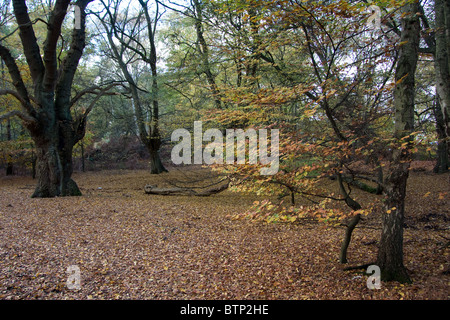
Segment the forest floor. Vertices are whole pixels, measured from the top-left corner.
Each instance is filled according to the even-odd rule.
[[[449,260],[450,216],[449,196],[450,184],[449,175],[435,175],[428,172],[412,172],[409,180],[404,239],[405,264],[413,281],[413,284],[383,283],[380,290],[368,290],[366,270],[342,271],[346,265],[339,264],[338,257],[345,229],[314,222],[302,223],[266,223],[247,220],[233,220],[229,216],[244,211],[258,198],[254,195],[225,192],[208,197],[145,195],[143,189],[146,184],[164,185],[164,181],[186,174],[178,170],[156,176],[141,170],[132,171],[120,170],[73,174],[84,196],[52,199],[31,199],[35,181],[25,177],[0,177],[0,299],[180,299],[237,300],[340,299],[421,299],[448,300],[450,291]],[[354,232],[348,255],[350,266],[368,263],[375,260],[382,222],[378,213],[373,213],[362,221]],[[82,289],[74,290],[67,288],[67,268],[73,265],[79,266]]]

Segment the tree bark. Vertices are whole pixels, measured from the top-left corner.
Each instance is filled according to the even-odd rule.
[[[449,153],[447,139],[446,130],[442,110],[440,106],[440,100],[437,95],[433,110],[436,122],[436,131],[438,140],[436,162],[435,166],[433,170],[436,173],[440,174],[448,172],[450,164]]]
[[[208,46],[204,37],[203,22],[203,12],[202,5],[199,0],[193,0],[193,4],[195,24],[196,31],[197,37],[197,50],[200,55],[201,65],[201,72],[205,74],[209,87],[209,89],[212,95],[217,109],[223,109],[222,102],[220,96],[220,91],[216,83],[215,78],[211,70],[211,67],[209,59],[209,51]]]
[[[347,253],[353,231],[361,219],[361,214],[357,214],[348,223],[344,238],[344,240],[342,243],[341,247],[340,258],[339,256],[340,263],[344,264],[348,262],[347,257]]]
[[[435,65],[436,75],[436,89],[441,109],[442,122],[444,129],[445,137],[447,145],[447,152],[450,152],[450,47],[450,4],[448,0],[435,0],[436,28],[436,33],[435,37],[436,41]]]
[[[381,280],[388,281],[410,282],[410,278],[403,263],[403,226],[404,222],[406,190],[411,158],[410,150],[412,139],[410,135],[413,131],[414,125],[415,79],[415,74],[417,65],[420,37],[419,9],[418,2],[405,5],[402,9],[400,51],[396,71],[396,86],[394,90],[394,106],[395,110],[394,119],[394,137],[398,143],[408,142],[408,146],[394,148],[388,173],[384,185],[385,201],[384,205],[385,211],[382,218],[383,225],[379,249],[377,257],[377,264],[381,270]]]
[[[43,132],[33,138],[36,145],[36,171],[37,185],[32,197],[37,197],[42,198],[60,196],[80,196],[81,192],[76,183],[71,178],[73,171],[73,166],[72,155],[73,147],[77,141],[74,130],[71,127],[72,121],[65,124],[61,123],[57,126],[48,128]]]
[[[200,191],[196,191],[192,188],[185,187],[185,188],[174,187],[170,188],[158,188],[157,186],[147,185],[143,188],[146,194],[162,195],[174,196],[181,195],[189,195],[194,196],[205,197],[220,193],[228,189],[229,185],[229,181],[225,182],[227,183],[205,189]]]
[[[149,150],[150,154],[150,170],[151,174],[158,174],[169,171],[164,167],[164,166],[161,160],[161,158],[159,154],[159,147],[158,149],[154,148],[150,148]]]
[[[11,159],[10,160],[11,155],[9,155],[7,160],[6,173],[7,176],[13,175],[13,163]],[[8,118],[7,123],[7,141],[11,141],[12,140],[11,129],[11,120],[12,119]]]
[[[340,259],[339,257],[340,263],[347,263],[347,252],[351,239],[352,234],[356,226],[359,222],[361,218],[361,214],[356,214],[348,223],[344,239],[341,246]],[[360,204],[352,198],[345,188],[343,182],[343,177],[339,172],[337,175],[340,191],[345,200],[345,203],[353,210],[359,210],[362,208]]]

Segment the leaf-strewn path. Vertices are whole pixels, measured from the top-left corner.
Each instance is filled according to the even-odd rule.
[[[179,173],[175,172],[155,177],[143,171],[115,171],[78,174],[74,175],[84,195],[76,198],[30,199],[34,182],[27,178],[0,178],[0,299],[348,299],[449,299],[449,249],[443,246],[449,237],[449,204],[447,199],[438,199],[439,192],[449,192],[449,176],[438,176],[422,173],[414,173],[410,181],[408,214],[405,232],[405,262],[414,282],[411,286],[383,282],[381,290],[369,290],[366,286],[367,276],[362,273],[342,271],[343,266],[337,262],[344,228],[328,227],[312,222],[294,225],[253,223],[249,221],[234,221],[226,216],[244,210],[255,200],[255,196],[234,194],[228,191],[208,198],[151,196],[143,194],[143,186],[149,183],[157,183]],[[361,264],[373,261],[377,251],[376,243],[379,238],[379,217],[375,214],[365,220],[355,232],[349,250],[349,264]],[[81,289],[77,291],[66,288],[67,268],[76,264],[81,270]]]

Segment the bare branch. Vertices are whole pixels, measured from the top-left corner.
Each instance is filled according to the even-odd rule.
[[[100,85],[95,85],[87,88],[83,90],[76,94],[74,98],[73,97],[70,103],[71,107],[77,103],[81,98],[87,94],[98,94],[102,93],[103,90],[104,92],[104,86],[107,86],[105,90],[110,90],[112,87],[117,86],[124,86],[122,81],[114,81],[112,82],[107,83]]]

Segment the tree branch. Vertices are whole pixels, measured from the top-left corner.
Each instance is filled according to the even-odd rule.
[[[45,68],[44,84],[45,91],[51,91],[54,87],[57,77],[57,61],[56,48],[59,37],[61,30],[62,24],[67,13],[67,10],[71,0],[57,0],[48,22],[47,29],[47,37],[44,43],[44,59],[43,57]]]
[[[0,115],[0,122],[2,121],[13,117],[16,116],[25,122],[31,123],[37,121],[32,117],[31,117],[28,115],[17,110],[13,110],[15,111],[12,111],[2,115]]]
[[[36,83],[43,74],[44,70],[44,65],[41,56],[40,51],[31,21],[28,13],[28,9],[25,0],[13,0],[14,13],[19,27],[21,40],[26,59],[29,66],[30,71],[32,79]]]
[[[61,71],[57,86],[56,87],[56,94],[55,105],[59,108],[58,112],[61,119],[63,119],[70,116],[70,92],[72,87],[73,79],[75,74],[85,46],[85,28],[86,16],[85,7],[93,0],[79,0],[75,3],[80,9],[80,29],[74,28],[72,32],[72,39],[68,53],[61,65]]]
[[[16,97],[21,103],[23,107],[26,111],[31,117],[36,117],[36,110],[32,107],[29,94],[21,76],[19,69],[15,61],[10,52],[7,48],[0,44],[0,57],[5,63],[8,69],[11,78],[16,89],[15,93],[12,89],[11,91],[5,90],[4,94],[10,94]]]
[[[89,94],[101,94],[104,89],[102,88],[106,85],[107,85],[106,90],[108,90],[115,86],[120,86],[118,85],[124,86],[122,82],[123,81],[113,81],[113,82],[102,84],[104,85],[95,85],[87,88],[81,91],[75,95],[72,99],[70,103],[70,107],[74,106],[84,95]]]

